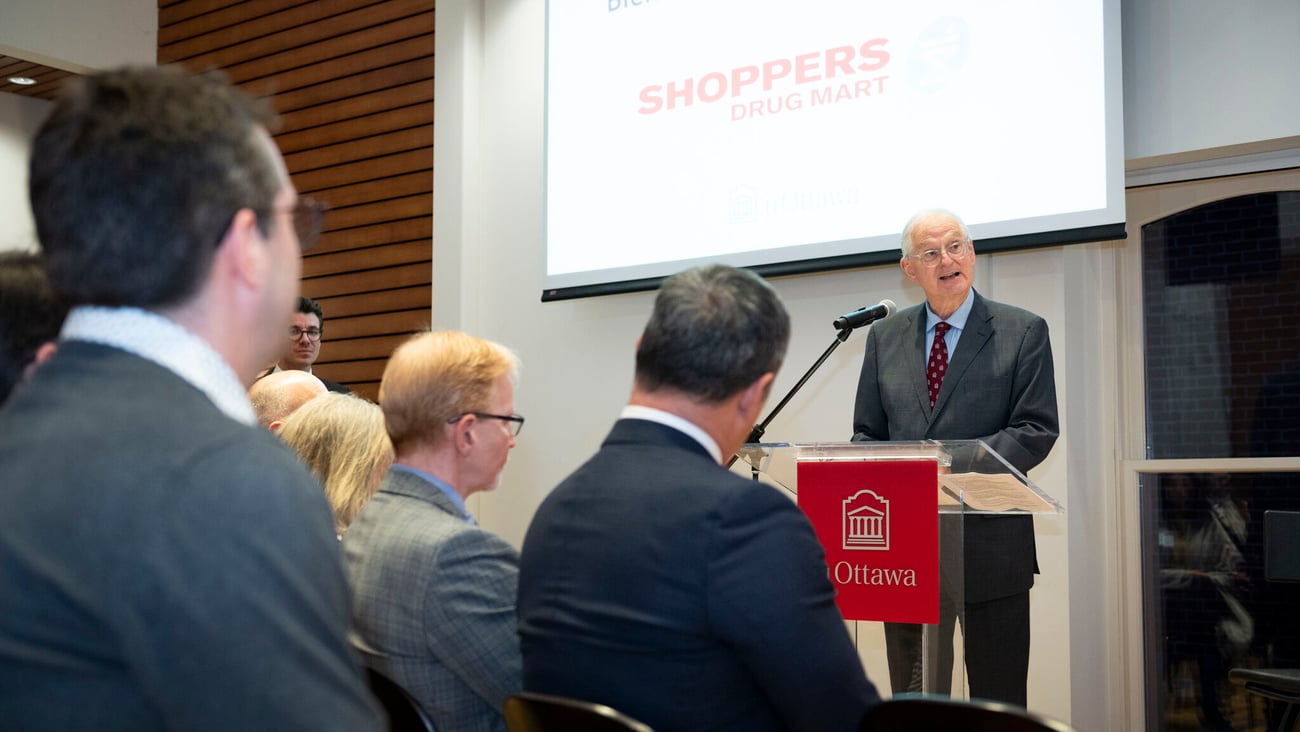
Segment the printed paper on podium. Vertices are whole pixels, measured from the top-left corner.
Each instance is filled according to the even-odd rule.
[[[1054,511],[1055,507],[1028,486],[1010,474],[965,473],[957,474],[939,474],[939,506],[954,506],[964,504],[971,509],[990,512],[1017,511],[1045,513]]]

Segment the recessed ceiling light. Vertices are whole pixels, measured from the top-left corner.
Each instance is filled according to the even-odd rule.
[[[27,86],[28,85],[34,85],[37,83],[34,79],[27,77],[15,76],[8,78],[8,81],[14,84]]]

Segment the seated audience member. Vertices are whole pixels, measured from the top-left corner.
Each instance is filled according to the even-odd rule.
[[[684,271],[664,281],[637,347],[635,379],[630,401],[597,454],[557,486],[538,509],[524,540],[520,568],[518,610],[525,689],[607,704],[663,732],[678,730],[821,730],[851,732],[879,697],[867,677],[837,607],[822,549],[807,518],[786,495],[722,467],[750,434],[783,359],[790,330],[789,317],[773,288],[749,271],[716,265]]]
[[[258,378],[248,390],[248,396],[260,425],[273,431],[278,430],[286,419],[294,412],[309,401],[328,392],[325,384],[318,377],[303,371],[278,371]]]
[[[514,414],[514,387],[519,363],[513,353],[501,346],[457,331],[416,335],[393,352],[382,378],[379,399],[397,460],[343,538],[345,565],[354,590],[354,638],[365,663],[399,682],[417,701],[440,731],[505,730],[502,709],[506,697],[520,690],[520,666],[515,608],[518,553],[508,542],[476,525],[464,502],[473,493],[494,489],[524,419]]]
[[[54,293],[48,282],[38,253],[24,251],[0,252],[0,404],[4,403],[13,387],[28,377],[35,366],[53,354],[59,329],[68,309]]]
[[[383,413],[377,405],[350,394],[328,393],[311,400],[285,419],[276,434],[293,449],[322,484],[335,516],[336,530],[341,535],[377,489],[380,481],[394,461],[393,450],[385,428]]]
[[[319,486],[286,446],[257,426],[246,392],[258,369],[279,353],[299,285],[302,249],[315,239],[315,206],[296,192],[267,126],[272,120],[266,107],[213,74],[191,75],[176,67],[147,67],[94,72],[68,80],[30,144],[29,197],[50,286],[70,307],[56,351],[0,409],[0,726],[7,732],[88,731],[185,732],[379,730],[384,722],[348,642],[350,596],[329,511]]]
[[[289,338],[288,350],[279,360],[264,371],[262,375],[284,371],[295,370],[313,374],[312,366],[319,356],[324,328],[323,311],[319,303],[310,298],[300,296],[290,324],[287,330]],[[351,393],[350,387],[327,379],[320,378],[330,392]]]

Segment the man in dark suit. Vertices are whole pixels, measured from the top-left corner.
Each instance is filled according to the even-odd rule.
[[[790,328],[787,313],[772,288],[751,272],[715,265],[680,273],[664,281],[637,347],[635,384],[630,401],[597,454],[560,484],[539,507],[525,538],[520,567],[519,622],[525,689],[605,703],[660,730],[854,730],[867,708],[878,701],[836,607],[823,553],[807,519],[789,498],[770,487],[741,477],[722,467],[751,431],[784,356]]]
[[[965,225],[951,212],[930,209],[914,216],[903,230],[901,267],[905,275],[924,290],[927,301],[874,324],[868,332],[854,415],[854,440],[950,440],[981,439],[1023,474],[1046,458],[1058,435],[1057,403],[1048,330],[1044,319],[1024,310],[987,300],[972,289],[975,249]],[[971,696],[1025,705],[1029,652],[1029,592],[1037,568],[1032,516],[964,517],[964,551],[945,567],[959,566],[964,558],[964,608],[956,608],[950,593],[941,606],[939,666],[940,691],[951,676],[953,623],[958,616],[962,624],[967,672]],[[919,625],[887,624],[885,631],[893,692],[915,691],[921,644]]]
[[[319,356],[324,328],[323,311],[319,303],[308,297],[300,296],[286,333],[289,339],[288,349],[275,365],[265,371],[265,375],[283,370],[295,370],[313,373],[312,366]],[[350,387],[318,376],[329,391],[341,393],[351,393]]]
[[[0,404],[4,403],[15,386],[30,377],[35,367],[54,354],[56,337],[68,309],[51,290],[39,254],[27,251],[0,252]]]
[[[259,368],[283,349],[284,327],[297,296],[302,254],[319,229],[295,230],[294,222],[319,223],[309,199],[299,198],[265,125],[271,120],[262,106],[214,75],[191,76],[174,67],[99,72],[70,82],[31,145],[30,198],[51,287],[71,306],[56,351],[0,409],[0,714],[5,730],[378,730],[383,722],[347,644],[348,594],[331,512],[319,485],[273,435],[257,427],[245,390]]]
[[[466,499],[477,492],[494,490],[524,419],[514,413],[514,387],[519,360],[505,347],[461,332],[445,331],[417,335],[395,350],[385,370],[378,394],[397,459],[343,538],[345,562],[354,591],[354,637],[368,664],[398,682],[428,714],[436,729],[464,732],[504,732],[504,699],[520,689],[520,659],[515,610],[519,552],[499,536],[478,526],[466,508]]]

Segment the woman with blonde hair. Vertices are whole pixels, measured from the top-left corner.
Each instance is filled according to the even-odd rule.
[[[383,414],[379,406],[356,396],[331,392],[312,399],[285,419],[277,434],[299,457],[324,486],[326,495],[334,513],[337,532],[341,535],[374,493],[394,459],[394,452],[386,431]]]

